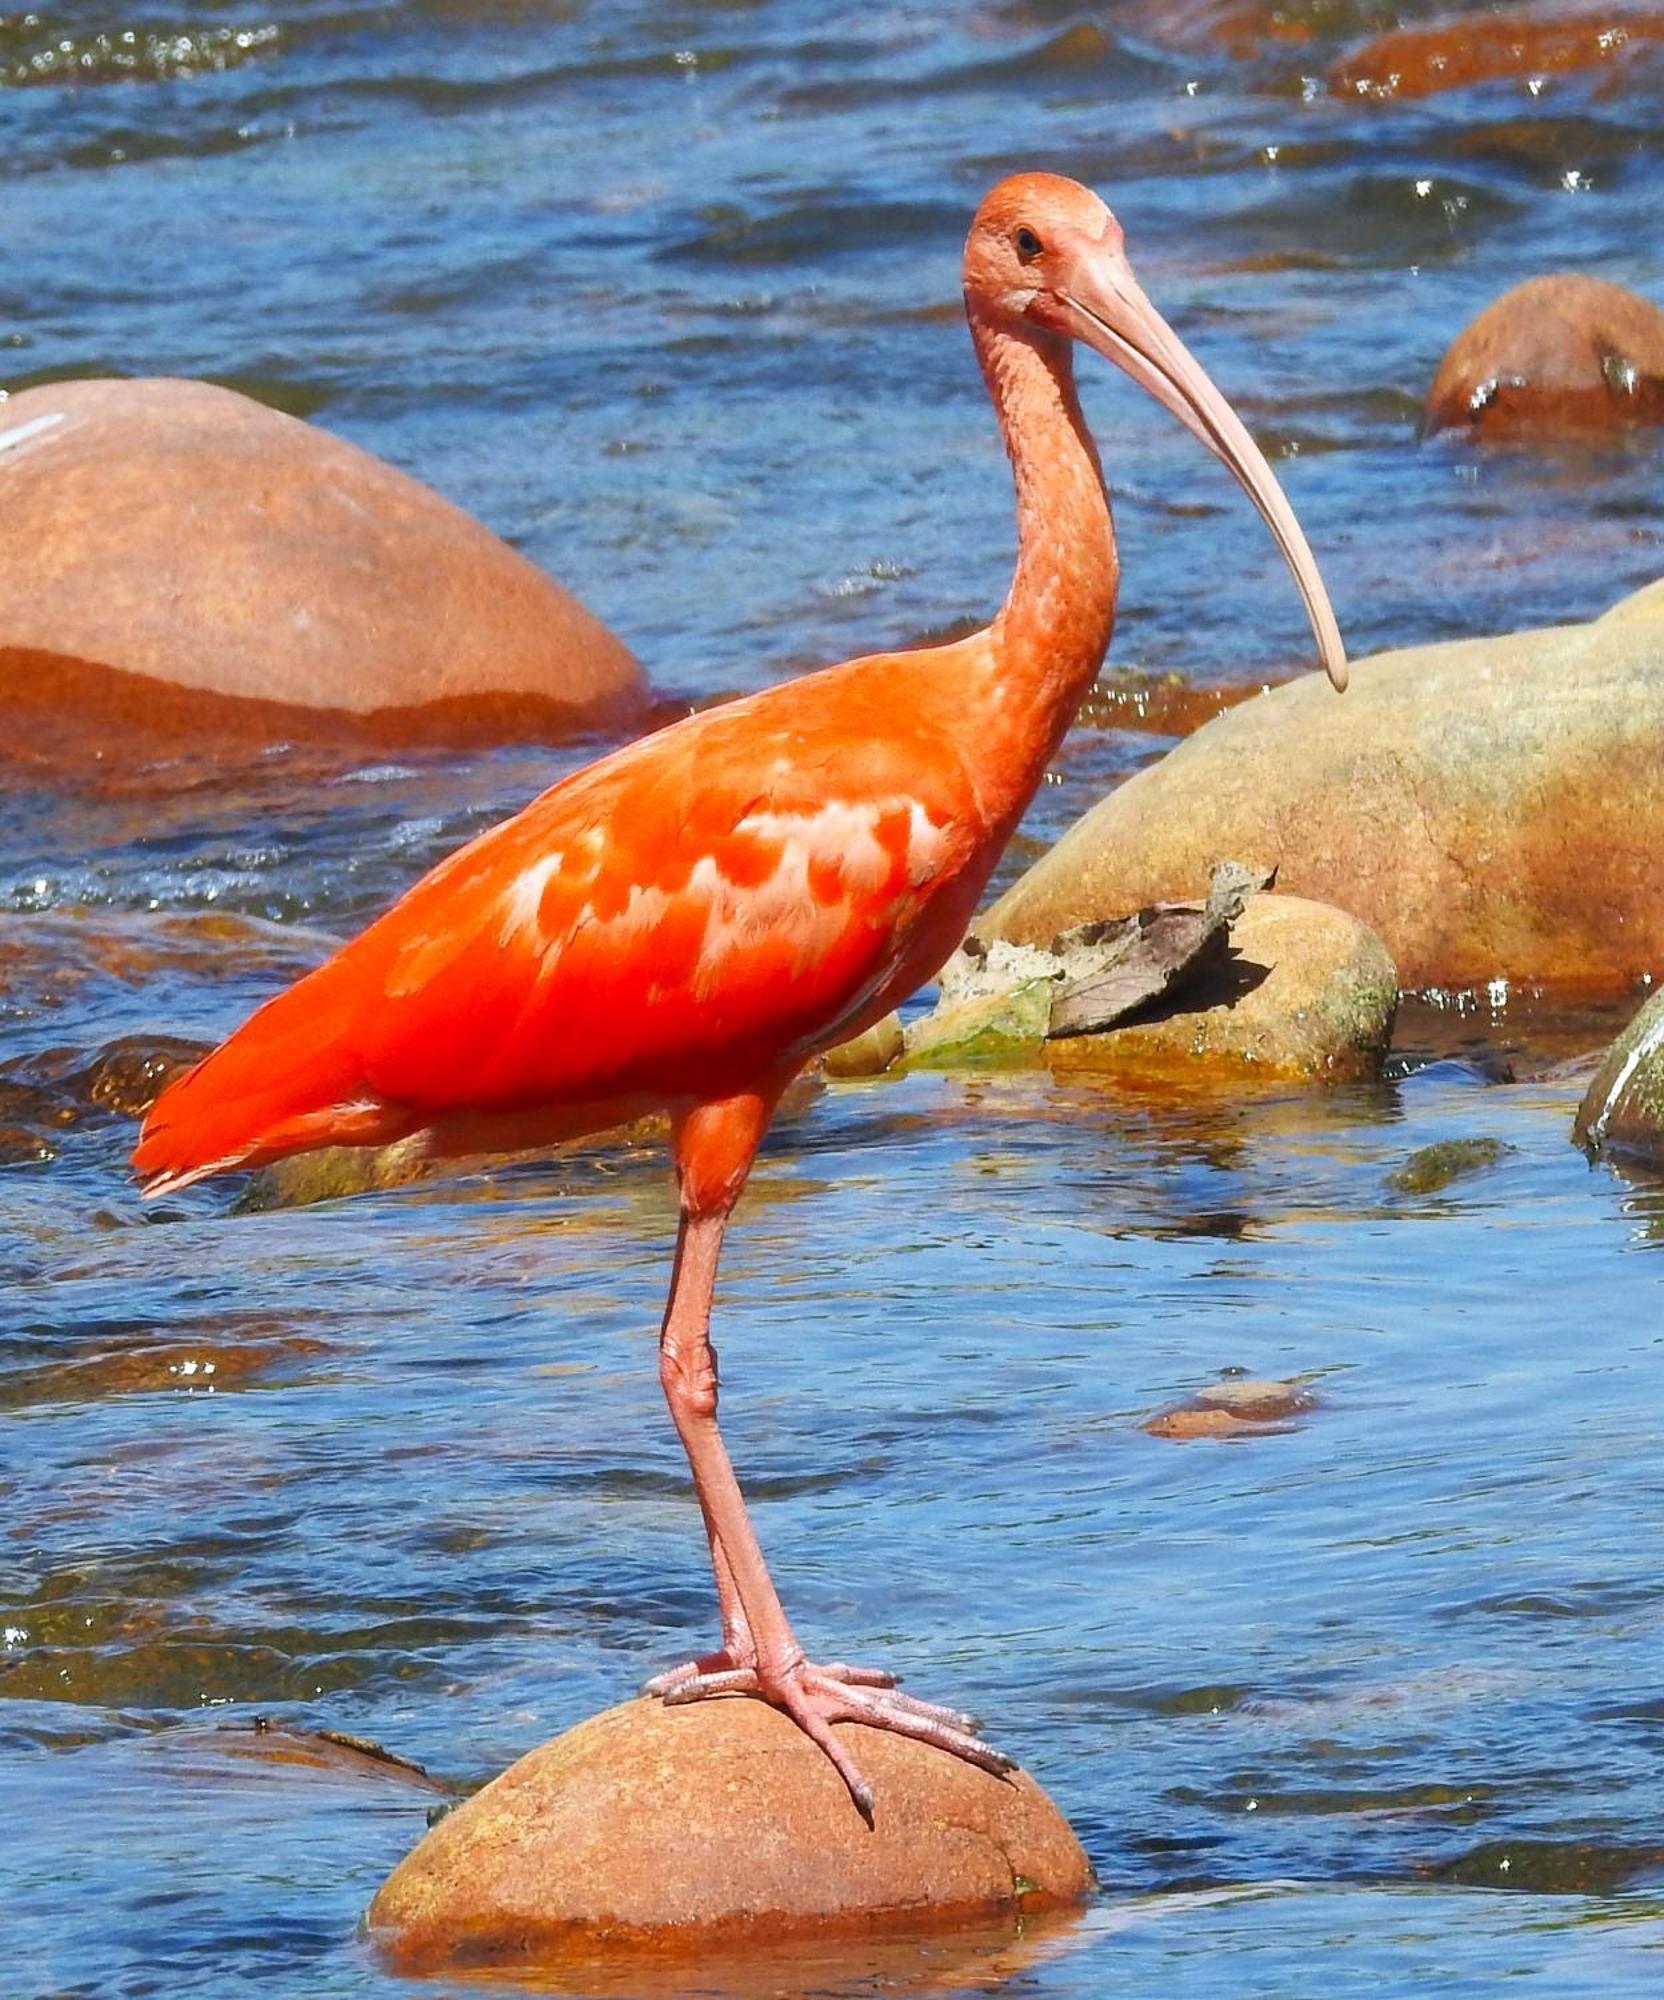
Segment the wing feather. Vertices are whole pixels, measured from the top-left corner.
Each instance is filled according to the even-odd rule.
[[[859,662],[695,717],[597,761],[447,858],[328,963],[273,1000],[157,1102],[134,1159],[140,1170],[173,1182],[305,1146],[392,1136],[459,1114],[492,1114],[717,1094],[826,1045],[881,996],[926,978],[953,943],[982,886],[975,784],[952,750],[953,732],[923,693],[898,714],[890,661]]]

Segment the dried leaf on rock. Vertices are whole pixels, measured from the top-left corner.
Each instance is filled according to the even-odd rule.
[[[1225,860],[1213,866],[1206,904],[1187,903],[1151,905],[1127,917],[1079,926],[1054,940],[1053,951],[1065,958],[1088,949],[1099,962],[1090,973],[1061,984],[1050,1008],[1048,1040],[1094,1033],[1108,1029],[1217,964],[1228,951],[1229,930],[1253,894],[1273,884],[1275,872]]]

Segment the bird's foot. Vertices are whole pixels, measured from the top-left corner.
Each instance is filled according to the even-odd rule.
[[[976,1717],[902,1693],[892,1673],[840,1663],[817,1664],[800,1658],[781,1668],[766,1668],[760,1661],[740,1662],[723,1650],[648,1681],[642,1692],[661,1696],[668,1706],[734,1694],[756,1695],[782,1710],[819,1746],[842,1778],[858,1811],[870,1826],[873,1822],[873,1793],[844,1745],[831,1731],[834,1723],[857,1722],[926,1742],[1002,1778],[1017,1768],[1015,1761],[980,1740]]]

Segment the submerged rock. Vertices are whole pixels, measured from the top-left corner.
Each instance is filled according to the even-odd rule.
[[[30,1160],[43,1163],[57,1157],[59,1149],[46,1134],[104,1113],[138,1117],[167,1084],[207,1053],[204,1044],[176,1037],[132,1034],[92,1049],[50,1048],[0,1065],[0,1163]]]
[[[42,1133],[28,1126],[0,1123],[0,1167],[24,1164],[35,1165],[46,1164],[59,1156],[59,1147]]]
[[[866,1827],[824,1755],[786,1718],[762,1702],[741,1697],[674,1708],[643,1699],[609,1710],[534,1751],[444,1817],[387,1879],[368,1913],[374,1939],[400,1972],[472,1967],[533,1968],[576,1955],[678,1954],[686,1965],[702,1964],[711,1949],[884,1928],[1005,1920],[1014,1928],[1027,1912],[1078,1904],[1093,1884],[1088,1859],[1056,1809],[1026,1774],[1000,1780],[930,1747],[860,1726],[845,1726],[877,1797],[875,1828]]]
[[[1438,1142],[1415,1151],[1403,1164],[1388,1175],[1388,1183],[1396,1192],[1418,1196],[1438,1193],[1457,1182],[1488,1170],[1514,1149],[1495,1137],[1479,1137]]]
[[[1626,67],[1641,49],[1664,38],[1664,13],[1642,8],[1568,9],[1561,0],[1499,13],[1467,8],[1434,22],[1406,26],[1381,35],[1349,53],[1331,70],[1330,85],[1337,94],[1383,100],[1421,97],[1504,77],[1540,85],[1547,76],[1601,67]]]
[[[1309,1388],[1294,1380],[1240,1378],[1206,1386],[1185,1402],[1147,1419],[1142,1428],[1152,1436],[1181,1440],[1203,1437],[1236,1437],[1288,1428],[1291,1422],[1315,1408],[1317,1400]]]
[[[1480,438],[1608,431],[1631,424],[1664,422],[1664,311],[1643,296],[1606,280],[1572,272],[1528,279],[1497,298],[1458,335],[1443,358],[1427,397],[1427,430],[1465,429]]]
[[[120,745],[125,730],[288,737],[327,727],[380,740],[485,740],[556,734],[637,719],[644,695],[630,651],[575,599],[471,517],[415,480],[328,433],[209,383],[165,380],[64,382],[15,394],[0,413],[0,748],[38,757],[43,725],[72,717],[94,741]]]
[[[245,1215],[305,1206],[367,1192],[388,1190],[430,1177],[435,1169],[419,1134],[383,1147],[328,1146],[288,1155],[253,1171],[234,1200],[233,1211]]]
[[[1664,898],[1659,898],[1657,860],[1664,838],[1664,584],[1653,584],[1591,623],[1408,649],[1353,663],[1352,686],[1342,698],[1312,674],[1225,713],[1097,804],[1000,900],[979,928],[1020,942],[1039,942],[1093,915],[1185,894],[1221,852],[1277,866],[1279,889],[1347,909],[1379,934],[1409,987],[1480,987],[1501,979],[1564,988],[1628,985],[1664,963]]]
[[[1608,1050],[1587,1089],[1574,1121],[1574,1139],[1593,1156],[1611,1152],[1651,1161],[1664,1161],[1664,991],[1654,992]]]

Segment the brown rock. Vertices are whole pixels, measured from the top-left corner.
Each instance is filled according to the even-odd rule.
[[[707,1965],[710,1952],[769,1947],[779,1941],[982,1922],[1015,1928],[1028,1912],[1077,1905],[1091,1889],[1091,1866],[1064,1820],[1026,1774],[1006,1782],[904,1738],[845,1724],[877,1796],[876,1827],[868,1830],[824,1757],[788,1719],[759,1701],[742,1698],[675,1708],[643,1699],[609,1710],[534,1751],[440,1821],[383,1885],[368,1913],[374,1938],[398,1971],[557,1966],[564,1961],[672,1954]]]
[[[1187,1401],[1147,1420],[1142,1427],[1151,1435],[1179,1441],[1203,1437],[1238,1437],[1288,1427],[1291,1422],[1314,1408],[1317,1400],[1308,1389],[1296,1381],[1244,1378],[1208,1385]]]
[[[466,514],[415,480],[323,431],[208,383],[166,380],[69,382],[22,391],[0,407],[0,749],[38,757],[43,728],[67,716],[118,744],[124,728],[284,737],[328,729],[391,741],[538,737],[637,719],[644,695],[630,652],[569,594]]]
[[[1524,80],[1626,62],[1642,46],[1664,39],[1664,11],[1604,6],[1569,8],[1561,0],[1552,5],[1499,14],[1469,9],[1455,17],[1385,33],[1344,57],[1331,71],[1330,86],[1336,94],[1377,99],[1416,98],[1492,79],[1512,77]]]
[[[1664,848],[1664,585],[1650,586],[1593,623],[1398,651],[1355,663],[1350,692],[1339,698],[1314,674],[1227,712],[1093,807],[978,923],[980,933],[1038,942],[1096,914],[1184,896],[1220,853],[1279,868],[1279,888],[1348,910],[1380,934],[1407,987],[1479,987],[1499,978],[1564,989],[1626,986],[1664,965],[1664,913],[1656,858]]]
[[[1427,397],[1427,430],[1464,429],[1479,437],[1598,433],[1633,424],[1664,422],[1664,311],[1643,296],[1606,280],[1572,272],[1528,279],[1497,298],[1460,333],[1445,354]]]

